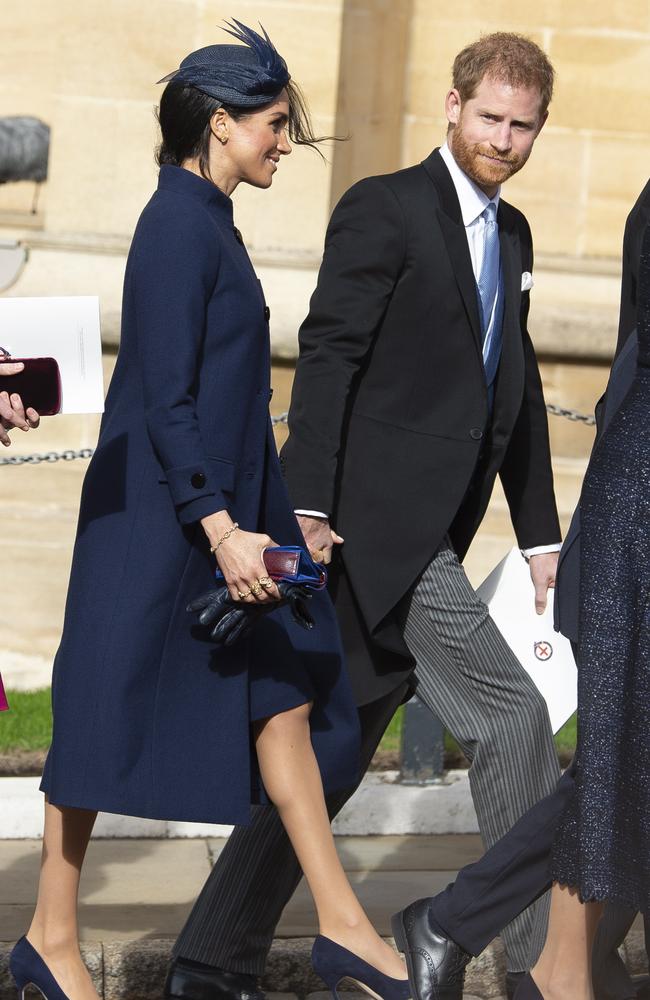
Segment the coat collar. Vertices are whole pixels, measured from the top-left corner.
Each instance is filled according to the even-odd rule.
[[[233,204],[231,199],[226,195],[213,183],[184,168],[169,164],[164,164],[160,169],[158,185],[158,190],[166,190],[196,198],[202,201],[218,215],[227,219],[232,223],[233,215]]]

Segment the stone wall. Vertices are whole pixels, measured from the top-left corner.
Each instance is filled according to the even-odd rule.
[[[258,266],[270,304],[276,354],[293,356],[296,332],[314,285],[326,222],[333,202],[360,176],[398,168],[421,158],[444,139],[443,101],[455,52],[482,32],[499,29],[524,31],[545,46],[558,70],[558,87],[548,123],[525,170],[507,185],[508,196],[530,217],[538,253],[538,309],[533,296],[532,326],[543,352],[607,357],[614,337],[620,247],[624,218],[650,172],[650,11],[647,0],[495,1],[459,0],[451,7],[424,0],[229,0],[229,4],[198,0],[56,0],[11,0],[3,9],[3,64],[0,79],[0,115],[37,114],[52,126],[50,177],[40,193],[37,215],[30,214],[34,190],[30,183],[0,186],[0,239],[23,239],[33,248],[30,263],[9,294],[100,293],[106,339],[117,338],[122,274],[131,231],[155,183],[153,110],[161,90],[154,85],[188,50],[226,38],[217,26],[228,15],[266,26],[309,98],[318,132],[350,137],[325,149],[327,163],[309,150],[298,149],[282,163],[270,193],[241,186],[235,196],[237,219]]]
[[[482,33],[498,30],[522,31],[543,46],[557,70],[557,88],[547,124],[525,169],[507,185],[507,197],[525,211],[531,223],[538,253],[576,257],[619,257],[624,220],[650,173],[650,7],[645,0],[516,0],[494,0],[489,5],[472,0],[457,0],[450,6],[414,0],[407,72],[409,83],[406,105],[402,160],[409,163],[427,154],[433,137],[443,137],[445,128],[441,97],[447,89],[451,64],[457,51]]]
[[[157,134],[153,111],[162,90],[154,82],[175,68],[187,52],[202,45],[230,40],[217,26],[232,15],[254,25],[260,19],[287,58],[293,74],[308,94],[317,129],[331,133],[335,119],[342,0],[305,0],[299,3],[281,0],[231,0],[227,4],[193,0],[67,0],[28,0],[22,3],[13,0],[3,8],[3,66],[0,78],[0,115],[31,113],[43,118],[52,125],[50,175],[42,202],[44,230],[51,236],[63,234],[129,235],[155,183],[153,152]],[[283,162],[271,194],[243,187],[237,194],[238,216],[252,246],[318,252],[328,212],[329,166],[309,152],[300,150]],[[31,185],[12,185],[0,190],[0,212],[29,205]]]

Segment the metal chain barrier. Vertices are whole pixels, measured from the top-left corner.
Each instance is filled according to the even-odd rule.
[[[67,461],[92,458],[94,451],[91,447],[78,450],[66,450],[62,452],[49,452],[41,454],[22,455],[5,457],[0,455],[0,466],[22,465],[29,464],[53,463],[60,460]],[[574,422],[580,422],[592,427],[596,422],[594,416],[582,414],[576,411],[560,407],[553,404],[546,404],[547,413],[556,416],[560,416]],[[288,420],[288,411],[279,415],[271,417],[272,425],[286,424]]]
[[[16,456],[0,457],[0,466],[15,465],[50,463],[56,462],[60,460],[67,461],[71,461],[77,459],[88,459],[93,455],[94,449],[90,448],[86,448],[78,450],[66,450],[62,452],[49,452],[41,454],[21,455]]]
[[[569,420],[575,422],[581,422],[589,426],[594,426],[596,422],[595,416],[582,414],[574,410],[563,408],[553,404],[546,404],[546,410],[551,415],[564,417]]]

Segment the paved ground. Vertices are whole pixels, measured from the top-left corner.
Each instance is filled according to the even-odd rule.
[[[91,842],[80,893],[81,935],[87,940],[156,938],[175,934],[226,841],[210,839],[206,840],[99,840]],[[476,859],[481,853],[480,837],[474,835],[453,836],[359,837],[336,838],[341,856],[362,901],[382,934],[390,934],[389,915],[411,900],[444,887],[459,867]],[[40,842],[27,840],[0,841],[0,940],[10,940],[21,934],[31,911],[38,874]],[[302,884],[286,910],[278,931],[281,937],[301,937],[316,933],[313,908],[306,888]]]
[[[90,843],[80,894],[81,933],[85,943],[85,956],[107,998],[155,995],[155,984],[160,982],[172,936],[178,931],[225,841],[220,839],[166,841],[138,840],[100,840]],[[389,914],[414,898],[436,891],[446,885],[459,867],[476,859],[482,851],[479,837],[472,835],[457,836],[343,837],[336,839],[343,862],[363,903],[381,934],[390,935]],[[286,911],[280,925],[267,980],[269,990],[310,996],[314,1000],[325,1000],[327,995],[312,993],[319,988],[308,971],[308,952],[316,928],[313,907],[305,887],[301,885]],[[24,931],[32,910],[40,855],[40,842],[33,840],[0,841],[0,942],[12,942]],[[480,997],[497,997],[491,969]],[[2,969],[7,949],[0,946],[0,998],[4,997]]]
[[[95,840],[90,846],[80,893],[80,913],[84,955],[103,1000],[160,1000],[170,946],[225,841],[216,839],[163,841],[133,840]],[[362,901],[379,932],[388,936],[390,914],[413,899],[434,892],[448,883],[459,867],[476,859],[482,851],[478,835],[338,838],[337,842],[343,862]],[[323,986],[310,969],[309,954],[316,927],[312,905],[303,885],[285,910],[269,960],[264,985],[270,996],[281,993],[286,1000],[308,997],[312,1000],[326,1000],[327,994],[316,994]],[[38,841],[0,841],[0,1000],[16,1000],[6,966],[11,942],[24,932],[33,908],[41,845]],[[468,968],[465,1000],[503,1000],[505,963],[498,939]],[[642,926],[638,920],[623,950],[632,973],[646,972]]]

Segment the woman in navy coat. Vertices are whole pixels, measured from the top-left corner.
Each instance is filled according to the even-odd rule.
[[[401,960],[376,934],[356,899],[336,855],[322,790],[352,785],[357,771],[357,718],[345,672],[333,609],[325,592],[313,597],[314,630],[299,629],[284,606],[262,618],[250,636],[227,650],[217,649],[188,617],[186,605],[213,585],[215,568],[221,569],[233,600],[266,603],[280,597],[261,559],[267,545],[303,543],[280,473],[268,411],[270,367],[268,308],[233,218],[231,195],[241,181],[267,189],[291,139],[312,145],[315,140],[299,93],[270,40],[240,25],[231,32],[247,44],[211,46],[187,56],[163,93],[159,115],[162,133],[160,183],[138,222],[126,268],[121,345],[97,448],[85,479],[63,633],[53,677],[54,732],[42,783],[46,795],[44,849],[37,908],[28,933],[13,950],[11,965],[19,989],[33,982],[49,1000],[95,1000],[95,993],[78,951],[76,901],[81,864],[97,810],[170,820],[247,823],[252,803],[265,794],[277,806],[314,895],[322,932],[316,955],[318,968],[333,988],[347,969],[382,996],[405,1000],[410,995]]]

